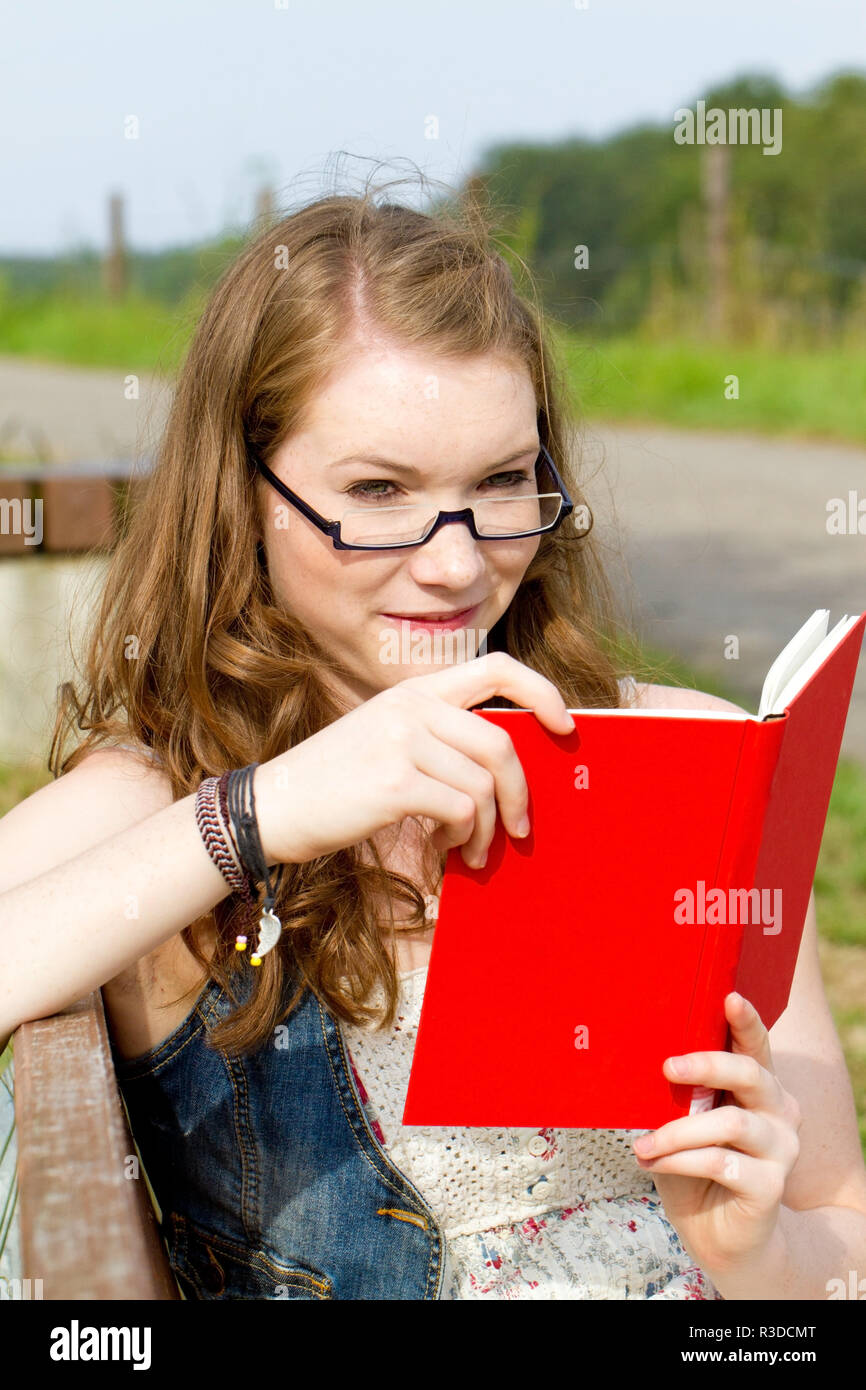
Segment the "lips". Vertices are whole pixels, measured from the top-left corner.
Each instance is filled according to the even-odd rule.
[[[459,610],[453,610],[437,613],[409,614],[401,614],[387,613],[382,616],[402,618],[412,621],[446,621],[455,617],[461,616],[471,611],[470,607]]]
[[[381,617],[399,622],[407,622],[414,626],[448,627],[459,626],[474,616],[481,605],[477,604],[470,607],[458,610],[441,610],[433,614],[380,613]]]

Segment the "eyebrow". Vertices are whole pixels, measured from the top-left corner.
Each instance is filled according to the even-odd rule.
[[[370,466],[380,466],[390,468],[396,472],[417,477],[421,471],[412,466],[377,455],[366,455],[358,454],[346,456],[331,463],[330,467],[337,468],[353,464],[362,464]],[[525,447],[512,452],[509,456],[493,464],[481,466],[483,469],[492,468],[500,468],[530,454],[539,454],[541,446],[539,442],[534,441]]]

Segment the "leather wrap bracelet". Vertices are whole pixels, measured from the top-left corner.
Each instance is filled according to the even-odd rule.
[[[252,763],[243,768],[204,778],[198,789],[195,802],[196,822],[209,856],[231,889],[252,905],[258,893],[258,884],[264,883],[265,891],[262,914],[259,921],[257,946],[249,957],[251,966],[260,966],[263,956],[275,947],[282,931],[282,924],[273,910],[275,901],[256,816],[253,780],[258,763]],[[236,951],[246,951],[248,936],[239,933],[235,942]]]

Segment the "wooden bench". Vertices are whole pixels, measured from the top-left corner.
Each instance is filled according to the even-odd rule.
[[[158,1227],[149,1187],[134,1144],[115,1075],[101,994],[98,990],[56,1015],[21,1025],[14,1034],[15,1108],[18,1151],[18,1177],[22,1278],[41,1281],[43,1299],[102,1300],[168,1300],[181,1298]]]
[[[0,468],[0,555],[20,558],[47,553],[69,554],[73,553],[109,551],[115,546],[124,512],[128,506],[135,506],[146,484],[152,460],[146,459],[68,464],[7,464]]]

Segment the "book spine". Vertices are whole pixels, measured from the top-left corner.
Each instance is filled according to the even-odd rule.
[[[729,1027],[724,1019],[719,1023],[722,999],[734,989],[745,926],[743,921],[730,921],[731,889],[752,889],[763,833],[764,822],[787,720],[786,716],[746,723],[713,887],[723,890],[724,900],[718,913],[721,920],[706,925],[687,1028],[685,1051],[710,1049],[721,1050],[729,1046]],[[694,1109],[712,1108],[713,1101],[705,1094],[695,1097]]]

